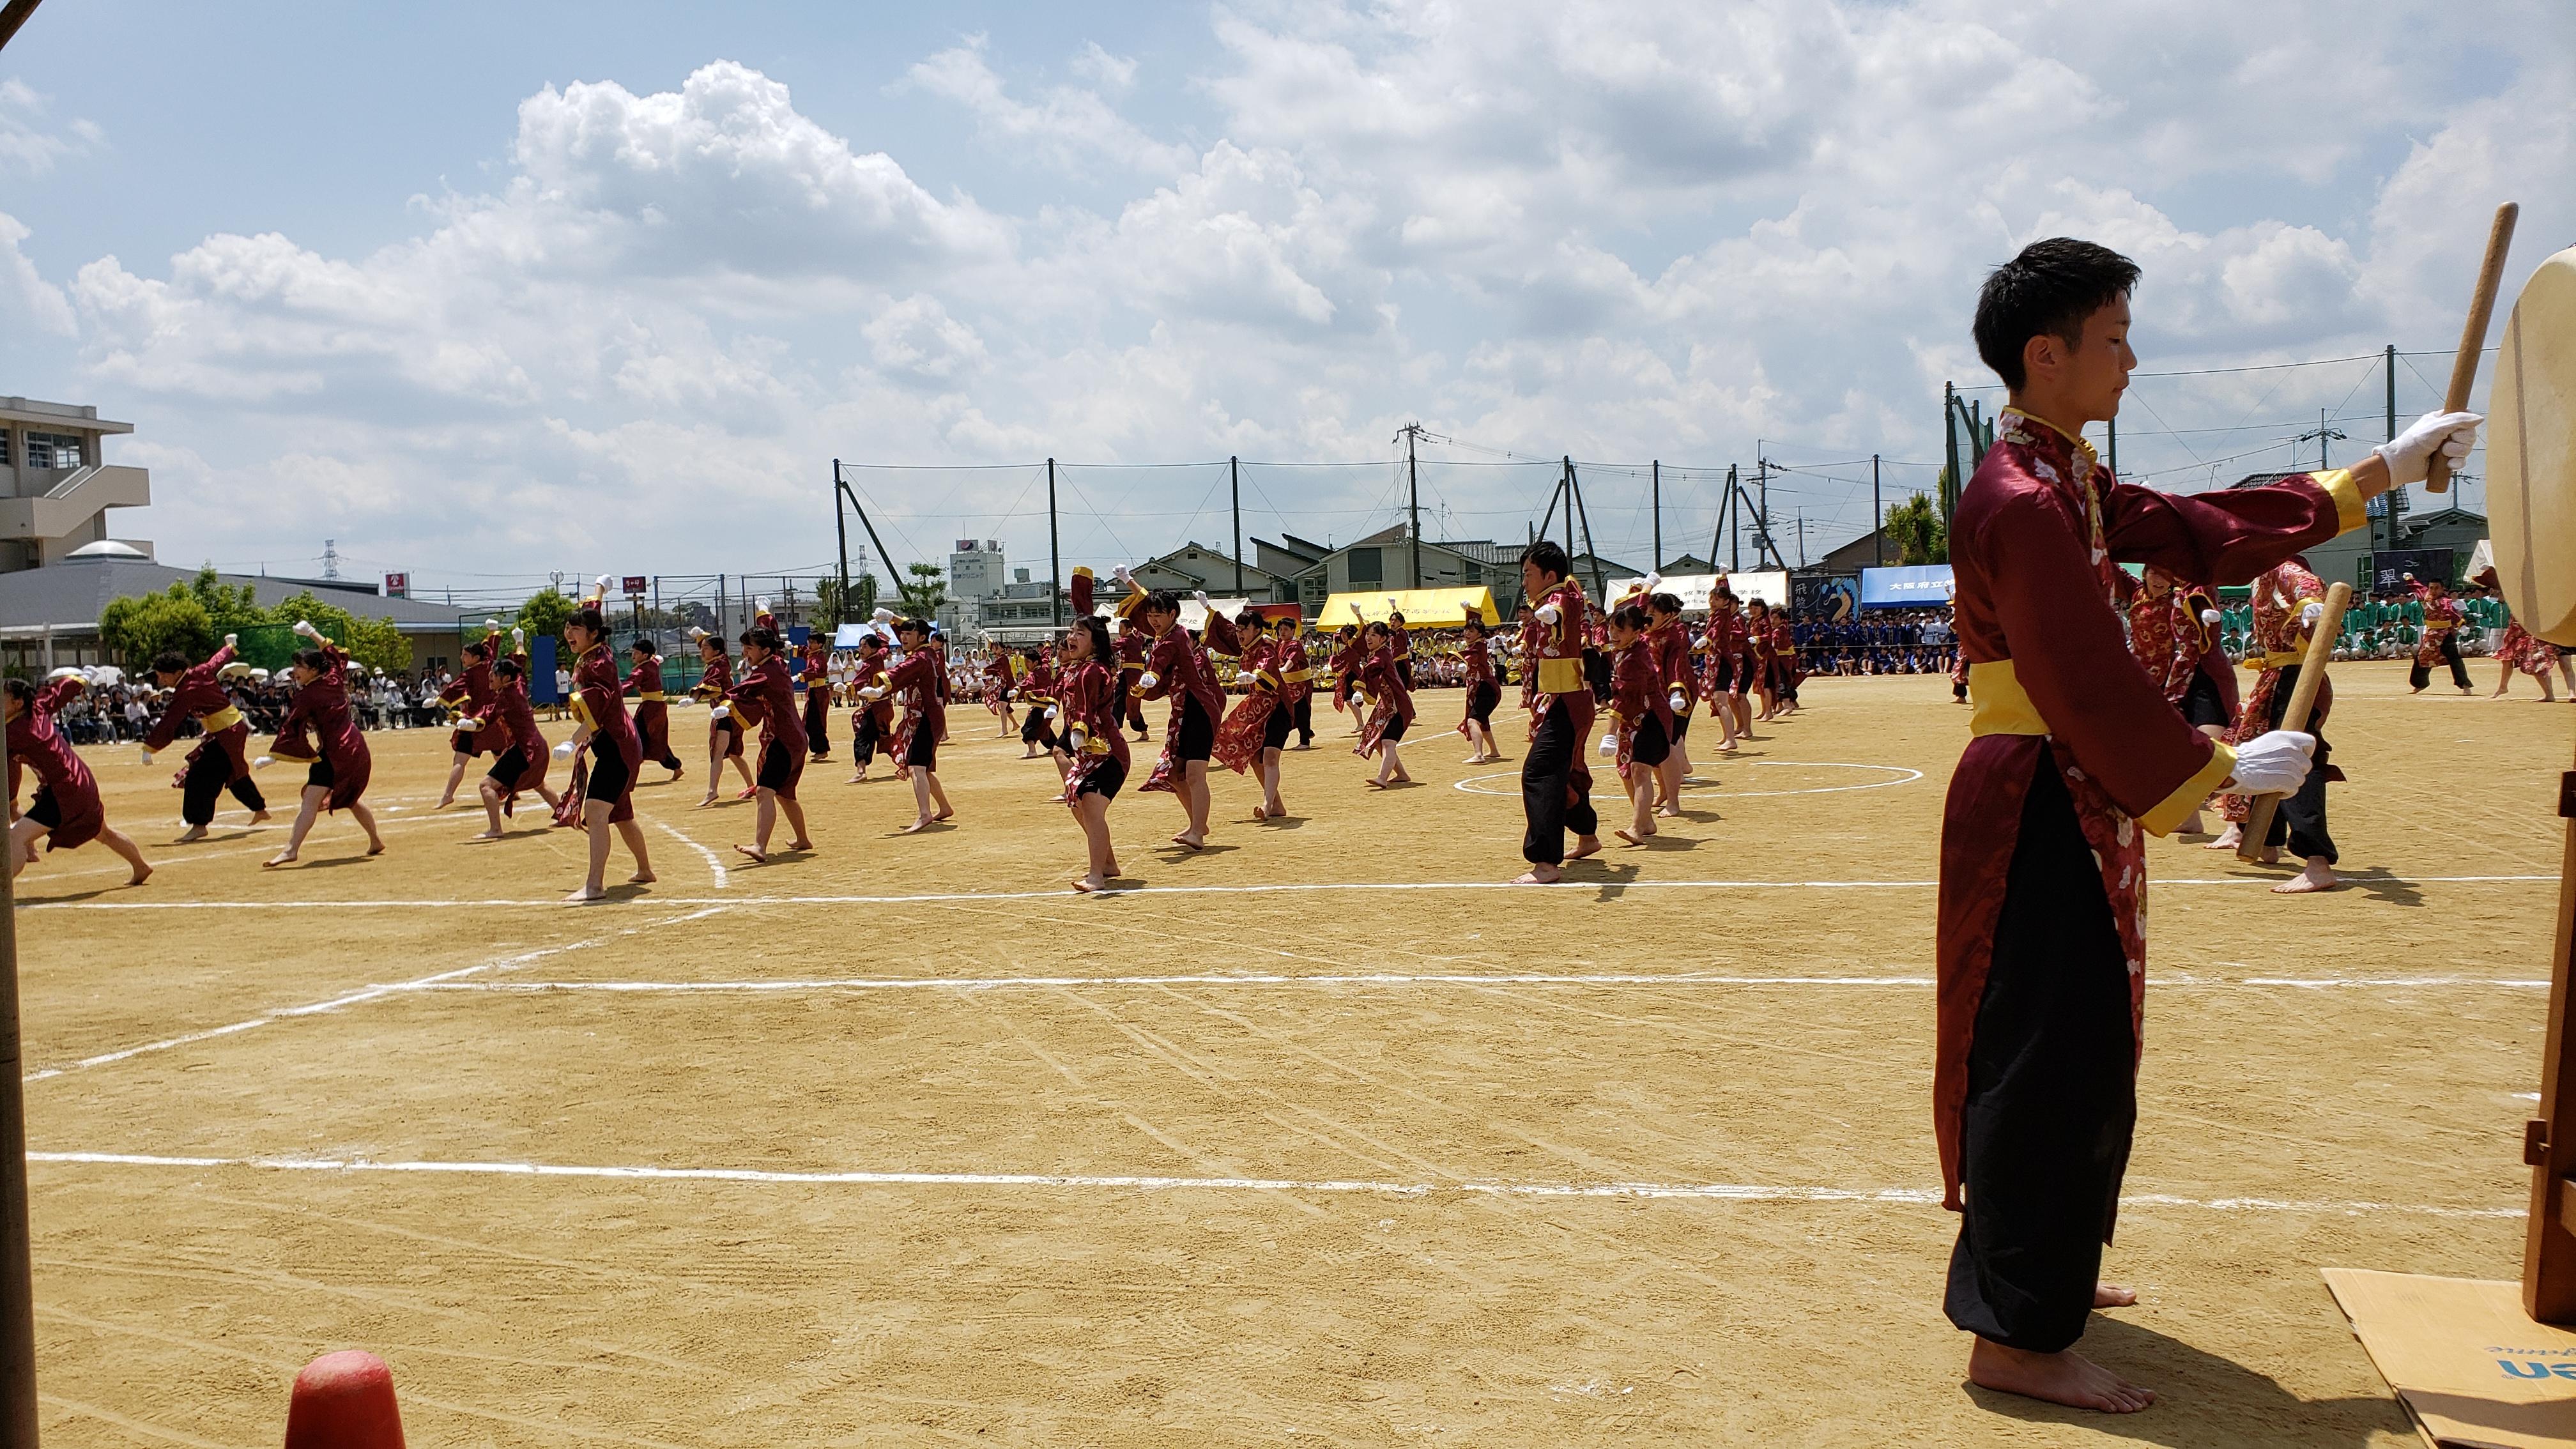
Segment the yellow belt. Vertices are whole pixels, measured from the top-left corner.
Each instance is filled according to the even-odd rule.
[[[667,697],[664,691],[639,691],[637,698],[639,702],[664,702]]]
[[[1288,682],[1302,683],[1308,682],[1311,677],[1311,669],[1300,669],[1289,672],[1281,677]]]
[[[2424,627],[2428,630],[2440,630],[2458,627],[2458,621],[2452,620],[2428,620]]]
[[[238,708],[228,705],[201,717],[201,727],[206,734],[211,735],[243,723],[244,717]]]
[[[1582,659],[1567,657],[1546,657],[1539,660],[1538,685],[1542,692],[1553,695],[1563,695],[1589,691],[1590,686],[1585,676]]]
[[[2243,666],[2250,669],[2275,669],[2304,663],[2305,650],[2286,650],[2247,656]]]
[[[592,719],[584,699],[577,692],[569,701],[572,713],[579,724],[596,728],[598,723]]]
[[[2043,736],[2050,732],[2025,690],[2019,685],[2014,662],[2009,659],[1971,664],[1968,669],[1970,696],[1974,708],[1970,724],[1972,736],[1999,735]]]

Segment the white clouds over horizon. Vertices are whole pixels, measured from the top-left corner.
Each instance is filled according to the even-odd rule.
[[[1532,454],[1750,462],[1756,436],[1812,457],[1930,455],[1941,381],[1982,381],[1964,330],[1981,271],[2032,237],[2070,231],[2125,249],[2147,269],[2137,308],[2150,369],[2447,345],[2493,201],[2526,203],[2515,276],[2576,233],[2562,181],[2576,170],[2576,46],[2468,53],[2422,5],[2342,6],[2331,61],[2300,34],[2296,7],[1791,4],[1688,6],[1282,2],[1210,11],[1210,63],[1178,76],[1089,40],[1046,78],[1012,74],[981,34],[890,67],[883,84],[1036,175],[1071,175],[1104,204],[925,185],[888,139],[834,134],[757,68],[710,59],[671,91],[580,81],[530,93],[487,184],[415,198],[416,231],[340,257],[276,232],[212,232],[157,267],[105,255],[48,279],[19,246],[43,216],[0,214],[0,325],[68,339],[52,392],[136,416],[164,474],[152,530],[167,558],[280,556],[325,535],[434,579],[447,567],[535,573],[562,561],[671,572],[811,563],[822,460],[836,454],[921,463],[1379,457],[1402,421]],[[1027,552],[1044,526],[964,521],[1009,507],[1026,480],[958,475],[908,505],[916,539],[997,532]],[[72,167],[100,140],[0,78],[0,165]],[[2240,422],[2337,401],[2246,380],[2169,389],[2157,405]],[[1140,551],[1177,543],[1188,498],[1139,499],[1119,541]],[[1382,476],[1315,485],[1293,504],[1350,520],[1384,492]],[[1213,110],[1205,137],[1141,121],[1140,99],[1182,94]],[[2537,0],[2484,7],[2542,38],[2569,22]],[[2427,74],[2471,76],[2432,98]]]

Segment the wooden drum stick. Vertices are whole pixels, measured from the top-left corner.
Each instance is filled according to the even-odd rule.
[[[2445,412],[2460,412],[2467,408],[2489,329],[2492,311],[2500,288],[2502,271],[2518,215],[2518,203],[2506,202],[2497,208],[2445,398]],[[2437,448],[2431,459],[2426,484],[2428,491],[2438,494],[2449,490],[2451,460]]]
[[[2350,584],[2338,582],[2330,586],[2280,727],[2289,731],[2304,731],[2325,678],[2327,667],[2352,591]],[[2257,860],[2282,797],[2274,793],[2254,797],[2238,852],[2240,860]]]

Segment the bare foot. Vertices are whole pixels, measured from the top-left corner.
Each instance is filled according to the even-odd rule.
[[[745,787],[736,797],[737,800],[751,800],[757,798],[758,790],[756,786]]]
[[[2205,844],[2202,848],[2213,851],[2234,851],[2242,843],[2243,833],[2241,824],[2231,822],[2213,839]]]
[[[1642,838],[1627,828],[1614,829],[1615,835],[1632,846],[1642,846]]]
[[[639,870],[628,878],[629,883],[643,885],[655,883],[658,879],[655,874],[647,870]]]
[[[496,841],[503,838],[503,833],[497,830],[489,830],[467,837],[467,843],[479,842]]]
[[[900,829],[898,833],[903,834],[918,833],[926,829],[935,821],[931,818],[920,818],[911,824]]]
[[[2278,864],[2280,860],[2280,847],[2267,847],[2257,853],[2255,859],[2257,863],[2268,866]]]
[[[1106,882],[1096,875],[1086,875],[1073,881],[1073,889],[1079,893],[1093,893],[1102,889]]]
[[[1663,806],[1657,808],[1654,813],[1658,816],[1666,818],[1679,818],[1681,813],[1676,806]]]
[[[1194,852],[1202,850],[1204,846],[1204,838],[1188,832],[1183,832],[1170,838],[1172,842],[1181,845]]]
[[[386,851],[386,844],[380,839],[373,839],[365,853],[368,857],[378,856]]]
[[[1567,853],[1566,859],[1570,861],[1587,857],[1598,853],[1602,847],[1596,835],[1583,835],[1578,838],[1575,848]]]
[[[756,864],[765,864],[769,860],[766,852],[754,846],[736,844],[733,848],[739,853]]]
[[[2196,810],[2177,827],[2176,833],[2196,835],[2205,833],[2205,824],[2200,811]]]
[[[263,868],[272,868],[294,863],[299,857],[294,853],[283,851],[263,863]]]
[[[2321,857],[2310,857],[2300,875],[2272,887],[2273,893],[2289,895],[2333,890],[2339,882],[2330,864]]]
[[[1979,1338],[1972,1349],[1968,1371],[1970,1381],[1987,1388],[2084,1409],[2115,1413],[2135,1413],[2156,1402],[2154,1391],[2137,1386],[2071,1351],[2045,1354],[2013,1349]]]
[[[566,895],[562,903],[569,905],[584,905],[598,902],[607,898],[604,890],[593,890],[586,886]]]
[[[702,809],[711,807],[718,803],[716,793],[712,791],[702,798],[694,808]]]
[[[2112,1284],[2097,1284],[2093,1302],[2094,1309],[2135,1306],[2137,1296],[2134,1290]]]
[[[154,872],[154,868],[147,863],[135,866],[134,871],[129,880],[129,885],[138,886],[145,884]]]
[[[1557,866],[1538,864],[1514,879],[1511,883],[1517,885],[1542,885],[1558,883],[1562,877],[1561,870]]]
[[[1251,819],[1256,822],[1267,819],[1266,805],[1257,805],[1252,810]]]
[[[174,839],[171,843],[175,845],[191,843],[206,838],[208,832],[205,826],[192,825],[180,836]]]
[[[933,817],[935,821],[948,821],[954,817],[955,811],[951,808],[941,810]]]

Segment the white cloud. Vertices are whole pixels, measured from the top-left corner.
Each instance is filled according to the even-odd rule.
[[[15,77],[0,77],[0,176],[42,177],[52,172],[61,162],[82,157],[105,146],[104,133],[91,121],[76,118],[58,125],[51,119],[51,100]]]
[[[69,338],[77,331],[72,309],[60,288],[44,280],[32,260],[21,252],[18,245],[32,234],[24,224],[5,212],[0,212],[0,323],[26,326],[47,334]]]
[[[1157,141],[1106,103],[1099,91],[1068,86],[1050,87],[1033,103],[1013,99],[1004,80],[986,63],[986,37],[976,35],[909,68],[908,86],[963,106],[976,118],[981,134],[1021,159],[1038,164],[1085,167],[1097,159],[1147,173],[1167,173],[1188,164],[1187,148]],[[1073,57],[1072,68],[1114,92],[1132,84],[1136,62],[1112,56],[1095,42]]]

